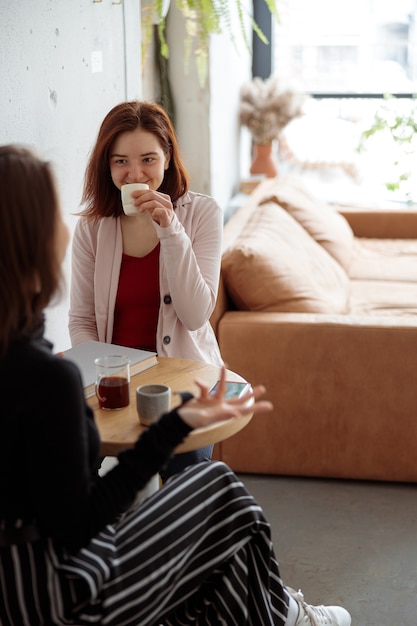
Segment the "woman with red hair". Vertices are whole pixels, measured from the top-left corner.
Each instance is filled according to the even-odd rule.
[[[104,118],[86,170],[83,197],[84,209],[75,229],[72,252],[72,273],[69,327],[72,344],[93,340],[154,351],[160,356],[192,359],[221,365],[222,361],[216,339],[209,320],[215,306],[219,282],[223,220],[222,211],[212,198],[189,190],[189,178],[181,158],[174,129],[167,113],[158,105],[137,100],[116,105]],[[204,449],[176,456],[163,478],[192,463],[210,459],[212,450],[211,446]],[[132,201],[138,212],[133,216],[124,214],[121,198],[121,186],[129,183],[144,183],[150,188],[132,192]]]

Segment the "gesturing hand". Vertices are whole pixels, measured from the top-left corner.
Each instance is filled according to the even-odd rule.
[[[252,413],[259,413],[271,411],[273,407],[272,403],[268,401],[257,401],[265,393],[265,389],[262,385],[251,388],[239,398],[225,399],[224,396],[226,388],[226,372],[225,367],[221,367],[220,380],[218,388],[214,395],[210,395],[208,387],[196,381],[200,391],[200,398],[194,398],[188,402],[178,410],[180,417],[192,428],[197,428],[206,426],[223,420],[237,418]]]

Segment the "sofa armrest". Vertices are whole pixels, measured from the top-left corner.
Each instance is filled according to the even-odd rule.
[[[266,397],[274,403],[274,414],[256,416],[239,434],[221,444],[220,457],[236,471],[279,474],[406,481],[417,481],[417,427],[417,383],[416,379],[417,321],[394,318],[358,318],[350,316],[332,316],[309,314],[236,312],[227,312],[218,323],[218,335],[222,355],[228,367],[241,375],[253,384],[263,383],[267,389]]]
[[[223,276],[221,272],[220,274],[218,290],[215,307],[210,318],[210,322],[214,332],[217,338],[218,330],[218,325],[220,320],[230,307],[231,303],[225,286]]]
[[[398,239],[417,239],[417,208],[409,208],[387,209],[380,208],[376,209],[357,208],[341,206],[335,206],[338,211],[348,222],[356,237],[371,238]]]

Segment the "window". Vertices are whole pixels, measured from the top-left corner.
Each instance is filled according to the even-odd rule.
[[[371,137],[362,156],[357,151],[362,131],[371,126],[376,113],[389,106],[402,114],[413,109],[417,126],[417,108],[412,96],[417,93],[417,0],[281,0],[278,6],[281,24],[273,26],[272,73],[284,81],[288,81],[313,97],[306,108],[307,114],[293,121],[284,130],[280,139],[280,159],[287,168],[300,169],[305,173],[329,179],[331,170],[340,170],[351,183],[349,192],[337,181],[337,189],[365,197],[401,200],[417,199],[417,174],[403,178],[400,187],[392,184],[410,170],[410,145],[405,146],[404,154],[397,144],[394,158],[389,136],[385,135],[385,144],[378,136],[378,142]],[[395,94],[395,98],[387,105],[383,98],[385,94]],[[411,146],[415,158],[417,134]],[[387,189],[395,188],[395,197]]]
[[[274,35],[273,72],[281,76],[294,78],[303,85],[303,89],[311,93],[324,93],[381,94],[388,93],[409,94],[417,92],[417,2],[413,0],[281,0],[279,7],[281,24],[275,26]]]

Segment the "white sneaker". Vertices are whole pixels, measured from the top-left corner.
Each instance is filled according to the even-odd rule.
[[[347,610],[338,606],[315,606],[309,605],[304,601],[304,597],[301,590],[297,592],[287,586],[287,589],[292,597],[296,600],[299,606],[299,614],[295,626],[351,626],[351,617]]]

